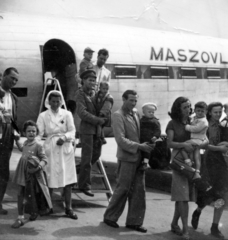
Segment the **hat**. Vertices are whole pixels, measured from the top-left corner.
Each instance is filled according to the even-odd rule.
[[[97,78],[96,73],[93,69],[88,69],[86,70],[80,74],[80,78],[83,79],[88,77],[92,77]]]
[[[88,47],[84,49],[84,53],[89,52],[96,52],[93,50],[89,47]]]
[[[152,106],[156,109],[154,110],[157,110],[157,105],[155,103],[149,102],[148,103],[144,103],[142,106],[142,108],[146,107],[147,106]]]

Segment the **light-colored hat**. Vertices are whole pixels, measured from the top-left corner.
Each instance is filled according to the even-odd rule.
[[[88,52],[86,53],[92,52],[96,52],[93,50],[89,47],[88,47],[84,49],[84,53],[85,53]]]
[[[56,90],[54,90],[50,91],[47,95],[47,96],[45,100],[45,107],[48,109],[50,109],[49,98],[50,94],[52,93],[56,93],[60,94],[61,98],[61,103],[62,103],[60,107],[62,107],[64,103],[64,99],[60,91]]]
[[[152,106],[156,109],[154,110],[157,110],[157,105],[155,103],[149,102],[148,103],[144,103],[142,106],[142,108],[146,107],[147,106]]]

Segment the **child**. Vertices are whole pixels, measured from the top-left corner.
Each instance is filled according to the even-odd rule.
[[[84,57],[81,62],[79,68],[79,75],[80,77],[81,73],[88,69],[93,69],[93,65],[91,61],[93,56],[93,52],[95,52],[90,48],[88,47],[84,49],[84,53],[83,55]]]
[[[44,150],[41,144],[37,142],[35,138],[38,134],[38,128],[35,122],[29,120],[25,122],[23,127],[23,131],[27,139],[22,146],[19,141],[15,141],[20,151],[22,151],[22,156],[18,164],[13,180],[14,183],[18,184],[18,212],[19,216],[12,226],[12,228],[18,228],[24,225],[24,203],[25,197],[30,208],[30,213],[31,215],[29,219],[33,221],[38,217],[38,213],[42,216],[49,214],[52,208],[52,204],[46,179],[43,168],[47,163],[47,158],[45,154]]]
[[[185,126],[185,130],[191,132],[191,140],[187,141],[188,142],[193,143],[195,146],[193,153],[190,154],[190,159],[187,152],[183,149],[181,151],[182,155],[184,158],[185,163],[189,165],[190,166],[192,166],[192,161],[194,158],[195,164],[196,173],[193,179],[200,178],[201,157],[200,156],[200,145],[208,141],[206,134],[208,127],[208,123],[206,117],[207,109],[207,105],[206,103],[201,101],[202,102],[197,102],[195,105],[195,118],[194,116],[192,123],[191,121],[191,125],[187,125]]]
[[[3,125],[4,123],[7,129],[7,124],[10,124],[11,122],[11,117],[12,117],[10,112],[5,109],[3,102],[3,97],[5,96],[5,92],[0,86],[0,140],[2,137],[3,129]]]
[[[104,81],[100,83],[99,90],[94,96],[92,99],[92,100],[94,103],[97,111],[97,115],[100,117],[105,118],[107,119],[105,124],[102,126],[98,125],[97,128],[97,136],[102,139],[104,145],[105,143],[106,145],[106,141],[104,137],[103,128],[104,126],[109,127],[111,126],[111,110],[114,103],[113,97],[110,95],[109,90],[110,85],[109,82],[104,82]]]
[[[142,143],[147,142],[153,144],[158,140],[161,134],[161,127],[159,121],[154,115],[154,114],[157,109],[157,105],[154,103],[150,102],[142,105],[142,109],[143,113],[144,114],[140,120],[140,142]],[[143,166],[142,168],[144,169],[148,168],[148,164],[150,157],[150,153],[148,153],[142,152]]]
[[[228,140],[228,103],[224,104],[224,111],[226,115],[226,117],[222,120],[220,126],[221,126],[220,130],[221,128],[221,141],[223,141],[218,144],[218,146],[220,146],[226,144],[227,146]],[[223,154],[224,158],[224,159],[226,163],[227,169],[228,167],[228,150],[227,152]]]

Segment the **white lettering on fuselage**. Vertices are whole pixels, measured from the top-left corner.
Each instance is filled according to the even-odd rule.
[[[228,61],[224,61],[222,54],[223,53],[217,52],[213,53],[211,52],[203,51],[201,52],[197,50],[189,50],[179,49],[175,52],[168,48],[167,49],[161,48],[157,51],[156,52],[154,47],[151,47],[151,53],[150,60],[174,62],[181,62],[198,63],[202,63],[209,64],[207,63],[218,64],[228,64]]]

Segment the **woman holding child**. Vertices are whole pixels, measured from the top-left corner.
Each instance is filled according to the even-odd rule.
[[[172,179],[171,198],[172,201],[175,201],[175,209],[173,219],[171,225],[171,231],[178,235],[182,235],[185,240],[189,240],[190,238],[188,230],[188,213],[189,211],[188,202],[196,200],[195,190],[193,186],[189,182],[187,178],[179,173],[173,169]],[[173,148],[172,158],[177,154],[179,150],[184,148],[187,152],[193,152],[193,147],[191,143],[185,142],[190,139],[190,132],[185,130],[185,125],[190,123],[189,115],[191,114],[191,104],[188,98],[182,97],[178,97],[174,102],[172,106],[171,111],[169,114],[172,120],[168,124],[166,129],[168,145],[169,148]],[[183,225],[183,232],[180,228],[178,223],[180,217]]]
[[[219,231],[218,227],[225,205],[228,205],[228,172],[225,160],[224,159],[223,153],[226,153],[228,150],[228,142],[221,143],[221,131],[219,119],[221,118],[223,106],[220,102],[214,102],[209,104],[208,108],[207,119],[209,123],[208,134],[209,143],[208,148],[205,154],[205,158],[207,171],[206,171],[211,185],[216,194],[220,195],[225,202],[221,203],[219,207],[215,205],[214,211],[213,222],[211,228],[211,234],[216,237],[222,239],[224,238],[224,235]],[[194,229],[197,229],[198,225],[199,218],[202,210],[206,205],[211,203],[215,199],[204,199],[200,194],[197,200],[198,208],[194,212],[192,216],[192,225]]]

